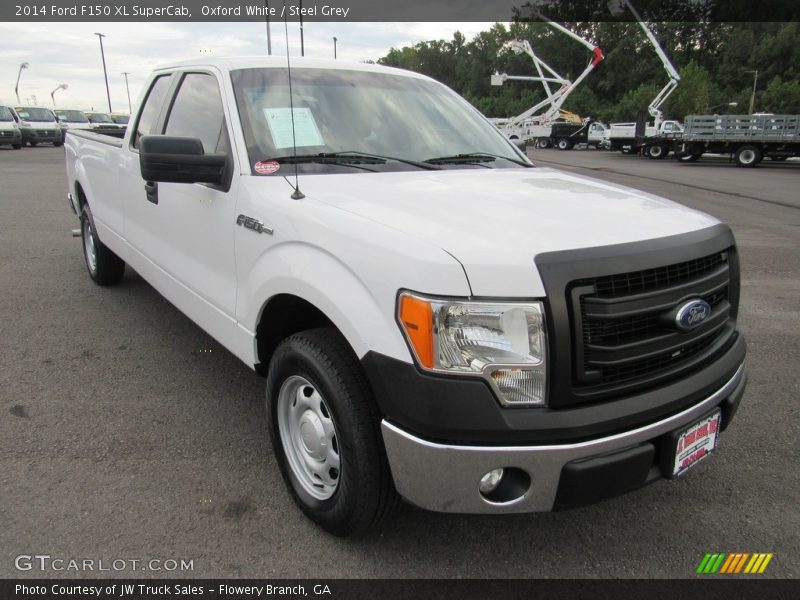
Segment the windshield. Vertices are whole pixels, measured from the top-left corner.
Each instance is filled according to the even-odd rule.
[[[129,116],[127,115],[112,115],[112,118],[115,123],[120,124],[128,124],[129,120]]]
[[[14,121],[13,115],[10,109],[4,106],[0,106],[0,121]]]
[[[87,116],[90,122],[95,123],[109,123],[113,124],[113,120],[112,120],[110,115],[105,113],[88,113]]]
[[[49,109],[34,107],[21,107],[16,109],[17,112],[21,119],[38,122],[54,122],[55,118],[53,114]]]
[[[296,164],[299,171],[320,173],[406,170],[423,168],[420,162],[445,157],[460,157],[456,160],[435,161],[436,168],[518,168],[523,160],[506,138],[469,104],[443,85],[432,81],[400,75],[352,70],[298,68],[292,69],[292,98],[290,102],[288,72],[281,68],[255,68],[232,71],[231,76],[252,167],[260,161],[290,157],[294,154],[293,139],[297,147],[296,154],[312,158]],[[357,169],[329,155],[336,153],[366,154],[387,159],[384,163],[370,163],[368,169]],[[472,160],[462,155],[478,153],[491,157]],[[324,160],[314,161],[314,155],[327,154]]]
[[[82,111],[76,110],[56,110],[55,112],[58,117],[62,121],[70,123],[87,123],[88,121],[87,117]]]

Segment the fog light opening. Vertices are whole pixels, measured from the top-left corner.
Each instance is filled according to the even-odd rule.
[[[479,492],[485,501],[492,504],[507,504],[515,502],[523,498],[530,488],[531,484],[531,478],[524,470],[513,467],[505,467],[491,470],[484,474],[478,484]]]

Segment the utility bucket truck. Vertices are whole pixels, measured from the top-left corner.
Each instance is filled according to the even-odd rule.
[[[628,0],[611,0],[608,4],[609,11],[616,16],[622,13],[626,7],[633,14],[659,58],[668,76],[668,81],[648,106],[648,113],[654,120],[652,124],[646,123],[642,117],[637,123],[618,123],[612,124],[607,132],[605,147],[614,150],[620,150],[624,153],[639,153],[645,143],[649,138],[665,136],[669,137],[682,130],[681,124],[676,121],[663,121],[663,113],[660,108],[677,86],[680,80],[680,75],[669,59],[651,30]]]
[[[535,53],[528,40],[513,40],[507,44],[514,52],[527,54],[532,60],[538,76],[524,76],[501,74],[492,75],[491,84],[496,86],[503,85],[507,80],[536,81],[541,83],[547,97],[518,116],[500,120],[504,125],[500,128],[509,139],[532,143],[538,147],[556,147],[563,150],[571,149],[576,143],[587,143],[598,145],[602,142],[604,131],[602,124],[585,122],[558,122],[566,111],[561,111],[561,107],[569,95],[604,58],[602,50],[558,23],[546,20],[540,13],[534,13],[549,26],[584,45],[591,51],[592,57],[588,65],[577,79],[573,82],[561,76]],[[551,84],[560,86],[556,89],[551,88]],[[538,112],[548,106],[543,114]]]

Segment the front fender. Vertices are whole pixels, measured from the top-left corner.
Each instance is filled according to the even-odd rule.
[[[318,247],[299,243],[285,243],[274,246],[262,254],[240,287],[239,304],[240,325],[255,333],[264,308],[270,299],[280,294],[290,294],[306,300],[326,315],[348,341],[359,358],[371,350],[376,350],[405,362],[411,362],[410,354],[401,333],[394,320],[394,306],[396,291],[390,297],[377,297],[361,279],[343,262]]]

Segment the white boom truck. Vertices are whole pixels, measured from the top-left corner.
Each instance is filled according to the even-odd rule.
[[[563,509],[605,499],[661,479],[679,477],[716,448],[744,393],[745,338],[737,331],[740,268],[731,229],[707,215],[650,194],[533,165],[471,105],[442,84],[421,75],[380,66],[336,61],[293,60],[290,76],[284,58],[208,58],[158,67],[147,82],[123,139],[75,129],[66,137],[67,201],[80,219],[83,256],[90,278],[100,285],[123,284],[128,265],[247,366],[266,378],[266,415],[275,457],[297,506],[329,531],[342,535],[361,531],[390,516],[400,497],[433,511],[498,514]],[[108,336],[135,335],[122,324]]]
[[[498,87],[508,80],[537,81],[542,84],[545,95],[544,99],[519,115],[501,120],[503,124],[501,130],[509,139],[532,143],[538,147],[556,147],[563,150],[571,149],[576,143],[587,143],[597,146],[602,141],[603,129],[601,123],[591,127],[592,123],[575,124],[559,123],[559,130],[554,132],[553,127],[559,116],[561,107],[567,98],[599,63],[603,60],[604,56],[601,49],[558,23],[544,19],[538,12],[534,14],[543,19],[547,25],[584,45],[592,52],[592,59],[579,77],[573,83],[562,76],[535,54],[528,40],[513,40],[507,44],[514,52],[527,54],[532,60],[538,76],[522,76],[497,73],[491,76],[491,84]],[[558,84],[558,89],[551,89],[550,84]],[[549,105],[544,113],[538,114],[540,110]]]
[[[654,120],[652,124],[644,123],[626,123],[612,124],[607,132],[606,147],[612,150],[619,150],[625,153],[636,153],[640,151],[646,139],[656,136],[669,135],[679,130],[681,126],[677,121],[664,121],[661,107],[680,82],[680,75],[667,56],[654,34],[641,17],[629,0],[610,0],[607,5],[612,14],[617,15],[623,13],[626,6],[636,19],[660,60],[668,76],[668,81],[648,106],[648,113]]]

